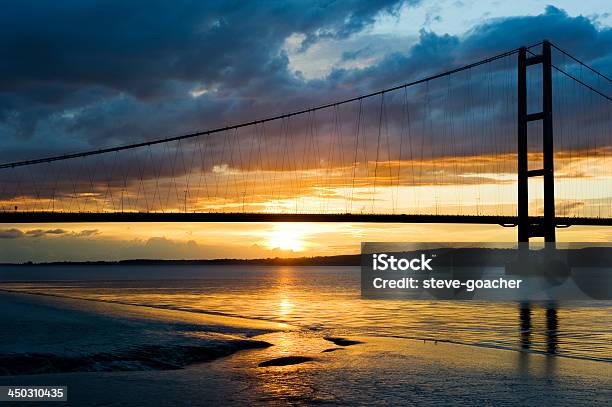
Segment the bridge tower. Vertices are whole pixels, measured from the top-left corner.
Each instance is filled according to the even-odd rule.
[[[555,242],[555,207],[554,184],[554,165],[552,99],[552,77],[551,46],[550,42],[545,40],[542,45],[542,53],[538,55],[527,56],[527,47],[519,48],[518,57],[518,127],[518,238],[518,242],[529,242],[530,237],[544,237],[546,242]],[[542,121],[543,151],[543,169],[528,170],[528,123],[534,121]],[[542,103],[541,112],[527,113],[527,68],[532,65],[542,65]],[[533,222],[529,219],[528,201],[529,203],[528,182],[530,177],[543,177],[544,189],[544,215],[541,221]]]

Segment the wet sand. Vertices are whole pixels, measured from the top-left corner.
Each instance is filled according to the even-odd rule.
[[[177,344],[176,331],[181,330],[179,347],[186,336],[191,344],[194,337],[205,346],[228,340],[253,340],[271,343],[269,347],[245,350],[233,349],[231,355],[204,363],[189,364],[174,370],[106,371],[0,376],[0,385],[68,385],[69,405],[209,405],[213,403],[222,405],[293,404],[365,405],[388,404],[417,405],[492,405],[501,406],[524,405],[608,405],[612,395],[611,365],[607,363],[429,341],[390,338],[345,336],[346,341],[328,341],[319,333],[268,322],[95,302],[2,293],[0,297],[3,327],[13,327],[0,333],[0,352],[24,352],[42,347],[48,352],[84,352],[95,348],[111,350],[115,347],[134,342]],[[302,361],[302,363],[259,367],[261,363],[279,358]],[[64,335],[53,331],[54,322],[72,330]],[[324,352],[339,347],[342,351]]]

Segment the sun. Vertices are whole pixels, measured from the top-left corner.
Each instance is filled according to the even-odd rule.
[[[304,250],[306,243],[304,240],[306,233],[303,227],[298,224],[280,223],[275,225],[273,230],[269,231],[267,235],[266,245],[271,249],[280,249],[286,251],[299,252]]]

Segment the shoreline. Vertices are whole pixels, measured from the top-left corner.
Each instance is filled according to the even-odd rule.
[[[304,257],[277,257],[248,259],[234,258],[202,259],[128,259],[113,261],[99,260],[101,261],[64,261],[46,262],[0,263],[0,267],[21,267],[88,266],[159,266],[176,265],[180,266],[211,265],[230,265],[234,266],[238,265],[261,266],[361,266],[361,254],[345,254],[343,255],[320,256]]]
[[[165,309],[157,309],[99,301],[76,299],[52,295],[11,292],[3,289],[0,298],[0,306],[3,310],[2,323],[4,328],[0,335],[0,376],[78,372],[168,370],[179,369],[192,364],[211,361],[245,349],[268,347],[270,343],[254,339],[256,335],[287,329],[286,325],[264,321],[254,321],[239,318]]]
[[[162,401],[167,405],[205,404],[254,405],[273,403],[308,405],[314,404],[371,405],[380,403],[399,404],[411,401],[419,405],[447,405],[461,398],[464,405],[582,405],[588,399],[590,405],[606,405],[609,399],[612,380],[607,373],[610,365],[598,361],[561,357],[440,341],[374,336],[347,335],[342,338],[326,338],[323,332],[295,328],[270,322],[163,309],[2,291],[0,295],[0,305],[11,312],[8,303],[14,302],[12,311],[21,311],[15,320],[34,322],[26,335],[10,335],[0,332],[0,352],[4,353],[8,341],[19,337],[21,350],[43,344],[65,353],[68,348],[78,347],[76,342],[65,342],[53,326],[51,334],[36,322],[44,320],[66,324],[81,335],[72,341],[87,342],[87,337],[95,337],[95,346],[100,350],[110,343],[111,351],[118,339],[130,341],[145,338],[145,343],[157,345],[146,357],[156,359],[160,349],[174,350],[197,343],[212,345],[229,340],[239,340],[272,346],[233,347],[212,357],[188,359],[182,366],[139,366],[119,364],[112,369],[13,375],[0,375],[0,386],[68,385],[68,402],[74,405],[113,405],[127,402],[131,405],[153,405]],[[97,336],[101,331],[112,335],[104,345]]]

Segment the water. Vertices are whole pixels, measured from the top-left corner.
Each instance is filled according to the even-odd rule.
[[[267,267],[245,266],[79,266],[15,267],[0,267],[0,288],[69,297],[198,312],[213,313],[287,323],[327,335],[346,336],[357,335],[415,338],[547,353],[562,356],[612,361],[612,310],[609,303],[599,302],[558,304],[553,307],[542,304],[527,307],[514,303],[490,303],[438,301],[434,302],[399,300],[366,300],[360,298],[359,267]]]

